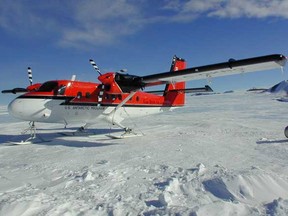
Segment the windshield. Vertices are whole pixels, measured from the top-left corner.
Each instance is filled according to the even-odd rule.
[[[38,92],[50,92],[54,90],[58,85],[58,82],[54,81],[49,81],[44,83],[43,83],[38,90]]]

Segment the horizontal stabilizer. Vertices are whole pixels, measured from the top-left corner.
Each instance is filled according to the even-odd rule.
[[[213,92],[212,88],[208,85],[204,85],[206,86],[202,88],[192,88],[184,89],[184,92],[187,93],[194,93],[209,92]]]
[[[205,85],[205,87],[199,88],[192,88],[180,89],[170,90],[170,92],[177,92],[192,93],[210,92],[213,92],[212,88],[208,85]],[[146,93],[150,93],[160,95],[164,93],[164,90],[160,90],[158,91],[146,91]]]

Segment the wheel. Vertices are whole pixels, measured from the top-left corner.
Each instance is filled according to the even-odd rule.
[[[284,133],[287,139],[288,137],[288,126],[286,126],[285,130],[284,128]]]

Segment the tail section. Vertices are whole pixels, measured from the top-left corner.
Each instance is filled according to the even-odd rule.
[[[174,83],[166,84],[165,90],[164,93],[165,100],[165,104],[172,106],[183,106],[185,103],[185,92],[183,91],[185,88],[185,82],[178,82]],[[186,68],[186,61],[183,59],[176,56],[174,56],[172,60],[170,71],[174,71],[176,74],[178,70],[182,70]]]

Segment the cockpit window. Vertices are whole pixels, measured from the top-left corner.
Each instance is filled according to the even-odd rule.
[[[58,85],[58,82],[53,81],[49,81],[44,83],[43,83],[38,90],[38,92],[50,92],[54,90]]]

